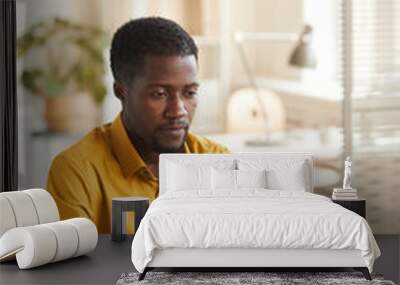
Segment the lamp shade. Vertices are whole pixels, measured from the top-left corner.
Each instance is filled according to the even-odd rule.
[[[295,66],[302,68],[315,68],[317,64],[316,56],[314,51],[311,45],[312,37],[312,27],[306,24],[302,33],[290,57],[289,61],[290,65]]]
[[[278,95],[272,91],[265,89],[244,88],[236,91],[231,95],[227,107],[227,130],[231,133],[244,133],[269,132],[275,132],[284,130],[286,123],[286,113],[282,102]],[[266,118],[263,119],[261,107],[265,109]],[[257,97],[261,98],[262,106],[260,102]]]

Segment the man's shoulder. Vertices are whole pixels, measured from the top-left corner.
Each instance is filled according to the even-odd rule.
[[[69,163],[74,164],[79,164],[85,161],[94,161],[101,158],[104,153],[109,150],[110,145],[109,130],[110,124],[106,124],[101,126],[97,127],[89,132],[82,138],[58,154],[55,158],[55,160],[62,160]]]
[[[204,136],[197,135],[189,132],[187,140],[188,147],[191,153],[231,153],[228,148]]]

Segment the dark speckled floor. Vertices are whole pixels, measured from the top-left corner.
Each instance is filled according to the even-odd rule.
[[[272,285],[304,285],[308,284],[321,285],[341,285],[345,284],[358,285],[392,285],[396,284],[389,280],[384,280],[382,276],[372,275],[372,281],[366,280],[360,272],[149,272],[144,280],[138,281],[138,273],[131,273],[122,275],[116,285],[145,285],[149,284],[166,285],[196,284],[211,285],[251,285],[255,284]]]

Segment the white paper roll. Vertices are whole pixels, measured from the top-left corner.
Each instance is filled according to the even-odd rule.
[[[0,258],[12,254],[16,254],[17,263],[20,269],[26,269],[39,266],[50,262],[55,257],[57,245],[56,237],[53,231],[50,229],[41,225],[35,225],[37,226],[21,227],[12,229],[6,232],[0,240]]]
[[[29,195],[33,201],[38,215],[39,220],[39,224],[55,222],[60,220],[58,209],[56,204],[53,198],[50,193],[45,190],[41,189],[30,189],[22,191]]]
[[[2,193],[0,193],[0,237],[8,230],[16,227],[16,221],[14,213],[9,201],[5,197],[1,196]]]
[[[38,215],[32,200],[29,195],[21,191],[14,191],[10,192],[4,192],[0,194],[4,197],[9,201],[15,215],[16,221],[16,226],[19,227],[30,226],[35,225],[39,223]]]
[[[73,257],[76,252],[78,248],[78,234],[73,225],[72,225],[63,221],[57,222],[40,225],[44,227],[47,227],[53,231],[56,236],[57,242],[57,248],[55,256],[51,262],[55,262]]]
[[[95,249],[98,239],[97,228],[91,220],[84,218],[77,218],[63,221],[59,221],[59,213],[55,202],[51,195],[46,191],[42,189],[31,189],[23,191],[17,191],[0,193],[0,261],[10,260],[16,257],[18,265],[20,269],[26,269],[42,265],[47,263],[54,262],[85,254]]]
[[[67,220],[63,221],[64,222],[73,225],[76,230],[78,234],[79,241],[78,242],[78,248],[74,256],[74,257],[85,254],[95,249],[98,239],[98,234],[97,229],[95,225],[91,220],[84,218],[75,218]]]
[[[93,222],[84,218],[76,218],[68,220],[45,224],[25,227],[19,227],[8,230],[0,239],[0,261],[9,260],[16,256],[17,262],[20,269],[26,269],[42,265],[47,263],[54,262],[85,254],[95,249],[98,239],[97,229]]]

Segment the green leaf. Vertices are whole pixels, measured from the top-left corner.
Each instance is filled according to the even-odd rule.
[[[26,70],[22,72],[21,81],[24,87],[28,90],[34,95],[38,95],[42,94],[43,91],[40,85],[40,79],[43,78],[43,71],[38,69],[34,69],[32,70]]]
[[[45,85],[46,90],[46,94],[49,96],[56,96],[63,95],[66,87],[66,85],[62,80],[57,74],[49,73],[46,78],[46,87]]]
[[[17,43],[17,52],[18,56],[23,56],[32,50],[38,48],[38,56],[48,59],[42,67],[38,67],[32,70],[25,70],[22,75],[21,79],[25,87],[33,92],[32,93],[44,96],[56,96],[65,93],[67,86],[75,88],[75,91],[86,90],[92,94],[97,102],[102,102],[106,93],[106,89],[103,82],[103,76],[105,72],[105,62],[103,56],[103,49],[110,42],[105,32],[95,27],[61,18],[53,18],[53,19],[35,24],[28,28],[25,34],[18,38]],[[63,57],[59,57],[58,54],[69,53],[70,49],[76,54],[75,59],[67,61]],[[57,55],[56,59],[53,55]]]
[[[96,103],[100,104],[99,103],[103,102],[104,99],[106,95],[107,91],[104,85],[100,83],[96,85],[93,92],[94,92],[94,98],[96,102]]]

